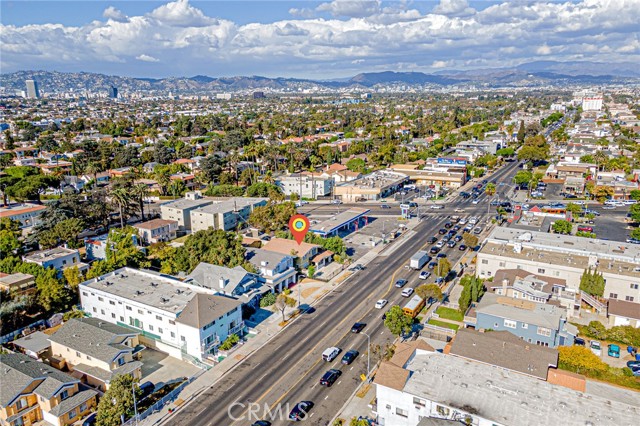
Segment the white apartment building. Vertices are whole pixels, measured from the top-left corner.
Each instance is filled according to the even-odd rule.
[[[493,365],[432,351],[416,349],[405,357],[399,365],[392,361],[382,363],[375,377],[377,404],[377,424],[384,426],[413,426],[448,421],[453,425],[464,424],[478,426],[528,426],[551,425],[575,426],[594,425],[634,425],[640,413],[640,407],[632,402],[638,398],[632,391],[623,390],[608,385],[587,383],[586,392],[581,392],[527,375]],[[429,418],[434,419],[432,423],[427,423]]]
[[[134,225],[132,226],[138,231],[142,244],[151,244],[169,241],[176,238],[178,227],[178,221],[161,219],[155,219]]]
[[[267,198],[247,198],[237,197],[222,201],[214,201],[207,205],[191,210],[190,215],[191,230],[194,232],[210,228],[228,231],[234,230],[238,225],[247,221],[250,215],[256,207],[267,205]]]
[[[113,272],[81,283],[79,289],[82,308],[87,315],[137,331],[140,335],[140,342],[177,358],[190,361],[201,362],[217,352],[217,347],[231,334],[241,334],[245,331],[241,311],[241,301],[231,297],[216,295],[213,290],[184,283],[175,278],[148,271],[129,268],[122,268]]]
[[[80,271],[88,270],[88,265],[81,262],[78,250],[65,248],[66,247],[56,247],[51,249],[36,252],[23,257],[23,261],[37,264],[45,268],[54,268],[60,272],[65,268],[77,266]]]
[[[253,248],[247,248],[245,256],[248,261],[254,266],[258,272],[258,281],[268,286],[273,290],[280,292],[296,282],[296,271],[294,267],[294,260],[292,256],[266,250]]]
[[[314,176],[308,173],[298,173],[281,177],[276,180],[276,184],[281,188],[286,196],[289,196],[294,193],[297,194],[303,198],[313,199],[317,199],[318,197],[327,196],[331,194],[334,183],[333,179],[328,177]]]
[[[605,280],[604,298],[640,303],[640,246],[621,242],[529,231],[519,229],[498,227],[494,229],[477,255],[476,272],[480,278],[492,278],[496,271],[503,269],[521,269],[534,274],[565,280],[567,289],[579,291],[580,279],[584,271],[590,268],[602,274]]]
[[[178,222],[178,229],[181,231],[187,231],[191,230],[191,211],[197,208],[212,204],[214,200],[201,198],[193,193],[187,193],[184,198],[166,203],[161,206],[161,218],[165,220],[173,220]]]

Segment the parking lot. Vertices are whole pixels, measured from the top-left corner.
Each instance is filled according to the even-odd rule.
[[[152,383],[157,384],[161,382],[165,383],[171,380],[181,377],[190,377],[200,371],[198,367],[170,356],[164,353],[148,348],[142,351],[140,361],[143,361],[142,372],[142,377],[141,382],[151,381]]]
[[[596,211],[601,214],[595,218],[592,226],[597,236],[597,238],[624,242],[629,238],[630,230],[626,229],[627,224],[624,220],[628,211],[628,207],[619,207],[613,210],[604,210],[600,207],[595,207],[591,206],[590,209]]]

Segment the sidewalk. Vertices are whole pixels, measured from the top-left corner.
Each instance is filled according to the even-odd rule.
[[[176,401],[168,404],[161,410],[151,415],[138,423],[141,425],[152,425],[159,424],[168,420],[183,407],[187,405],[201,393],[212,386],[225,375],[232,370],[253,353],[258,350],[277,334],[287,327],[280,327],[281,317],[280,312],[275,312],[257,326],[258,333],[249,338],[237,349],[224,359],[209,370],[201,373],[198,377],[183,390]],[[354,273],[346,269],[327,282],[312,280],[304,280],[292,288],[291,296],[298,300],[298,285],[300,292],[300,305],[314,305],[320,300],[349,278]],[[355,262],[365,266],[373,260],[390,245],[394,246],[399,245],[408,240],[411,230],[419,224],[418,220],[413,219],[406,222],[408,230],[390,244],[383,245],[379,244]],[[297,318],[292,318],[287,325],[291,324]]]

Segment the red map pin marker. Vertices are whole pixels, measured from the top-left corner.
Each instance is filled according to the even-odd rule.
[[[301,244],[310,228],[310,224],[309,219],[305,216],[300,214],[296,214],[291,217],[289,221],[289,228],[294,238],[299,245]]]

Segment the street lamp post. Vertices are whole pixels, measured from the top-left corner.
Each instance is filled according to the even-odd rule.
[[[138,415],[136,398],[135,391],[135,383],[132,383],[132,391],[134,406],[135,423],[137,426],[138,422]]]
[[[364,332],[361,332],[361,334],[364,334],[367,338],[367,373],[366,377],[368,378],[370,373],[370,354],[371,350],[370,339],[370,335]]]

